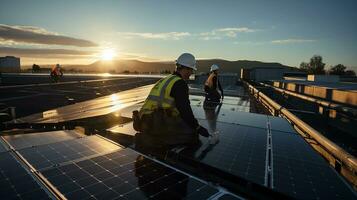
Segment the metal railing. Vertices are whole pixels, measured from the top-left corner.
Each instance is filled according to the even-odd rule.
[[[287,109],[277,103],[263,93],[247,82],[243,82],[247,87],[252,95],[259,101],[275,116],[280,116],[286,118],[293,126],[299,130],[298,132],[307,142],[311,144],[311,138],[314,142],[311,146],[316,150],[322,154],[330,163],[333,167],[349,181],[350,181],[355,189],[357,188],[357,159],[353,156],[331,141],[325,137],[320,133],[293,114]],[[325,152],[321,152],[322,149]]]

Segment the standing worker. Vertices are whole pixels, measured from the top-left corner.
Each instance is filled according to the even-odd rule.
[[[205,101],[216,103],[220,103],[221,97],[223,101],[224,96],[223,94],[223,90],[220,83],[218,76],[218,72],[219,68],[218,65],[214,64],[213,64],[210,69],[210,73],[205,83],[204,89],[206,93],[206,97]],[[218,91],[217,91],[217,85],[219,89],[221,93],[220,95]]]
[[[205,137],[209,136],[207,129],[199,125],[193,114],[190,104],[189,97],[189,89],[185,80],[188,80],[194,69],[197,70],[195,57],[191,54],[187,53],[183,53],[176,61],[176,69],[174,73],[158,81],[152,89],[139,112],[133,112],[134,125],[134,129],[141,132],[140,134],[154,138],[154,142],[158,142],[165,145],[190,144],[194,144],[198,143],[198,135],[201,135]]]

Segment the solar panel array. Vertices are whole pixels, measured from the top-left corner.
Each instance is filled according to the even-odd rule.
[[[54,142],[53,137],[56,133],[47,132],[39,134],[48,139],[46,143],[43,138],[40,145],[28,147],[10,137],[2,138],[13,144],[20,149],[15,149],[37,172],[49,182],[50,186],[55,187],[66,199],[166,199],[170,198],[201,199],[205,199],[212,198],[216,196],[223,196],[223,192],[201,180],[166,165],[153,160],[130,149],[122,147],[96,135],[62,141]],[[23,199],[27,197],[34,199],[39,199],[48,198],[47,193],[32,179],[31,174],[12,157],[9,152],[2,152],[0,159],[0,171],[1,185],[0,191],[5,199],[16,197]],[[26,137],[31,141],[38,137],[35,133],[28,135],[18,135],[19,141]],[[237,199],[236,195],[229,193],[224,195],[230,195],[232,199]],[[7,179],[13,175],[15,179]],[[12,185],[13,181],[19,185]],[[5,168],[10,171],[2,169]]]
[[[218,113],[219,108],[211,109],[204,109],[201,104],[193,103],[192,108],[201,125],[207,128],[211,134],[218,130],[219,143],[211,143],[208,138],[200,137],[201,142],[201,146],[197,148],[191,148],[174,154],[186,157],[239,177],[268,187],[293,197],[307,199],[314,198],[332,197],[336,199],[352,199],[357,197],[351,188],[329,165],[320,155],[314,151],[286,120],[281,118],[253,113],[239,112],[227,109],[227,105],[223,104]]]

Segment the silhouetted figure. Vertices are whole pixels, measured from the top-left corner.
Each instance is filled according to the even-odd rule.
[[[205,100],[208,101],[215,102],[219,103],[222,97],[222,101],[224,97],[222,87],[218,78],[218,71],[219,67],[215,64],[214,63],[211,67],[209,76],[208,77],[205,83],[204,89],[206,93]],[[221,93],[220,95],[218,91],[216,90],[219,89]]]
[[[58,82],[60,78],[64,77],[63,76],[63,73],[61,68],[59,64],[56,64],[52,69],[50,75],[52,82]]]

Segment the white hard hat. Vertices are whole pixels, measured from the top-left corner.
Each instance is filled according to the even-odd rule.
[[[210,69],[210,72],[214,71],[219,69],[218,65],[214,64],[213,64]]]
[[[196,66],[196,62],[195,58],[192,54],[188,53],[184,53],[180,55],[176,61],[176,65],[177,64],[181,65],[185,67],[192,68],[193,70],[197,70]]]

